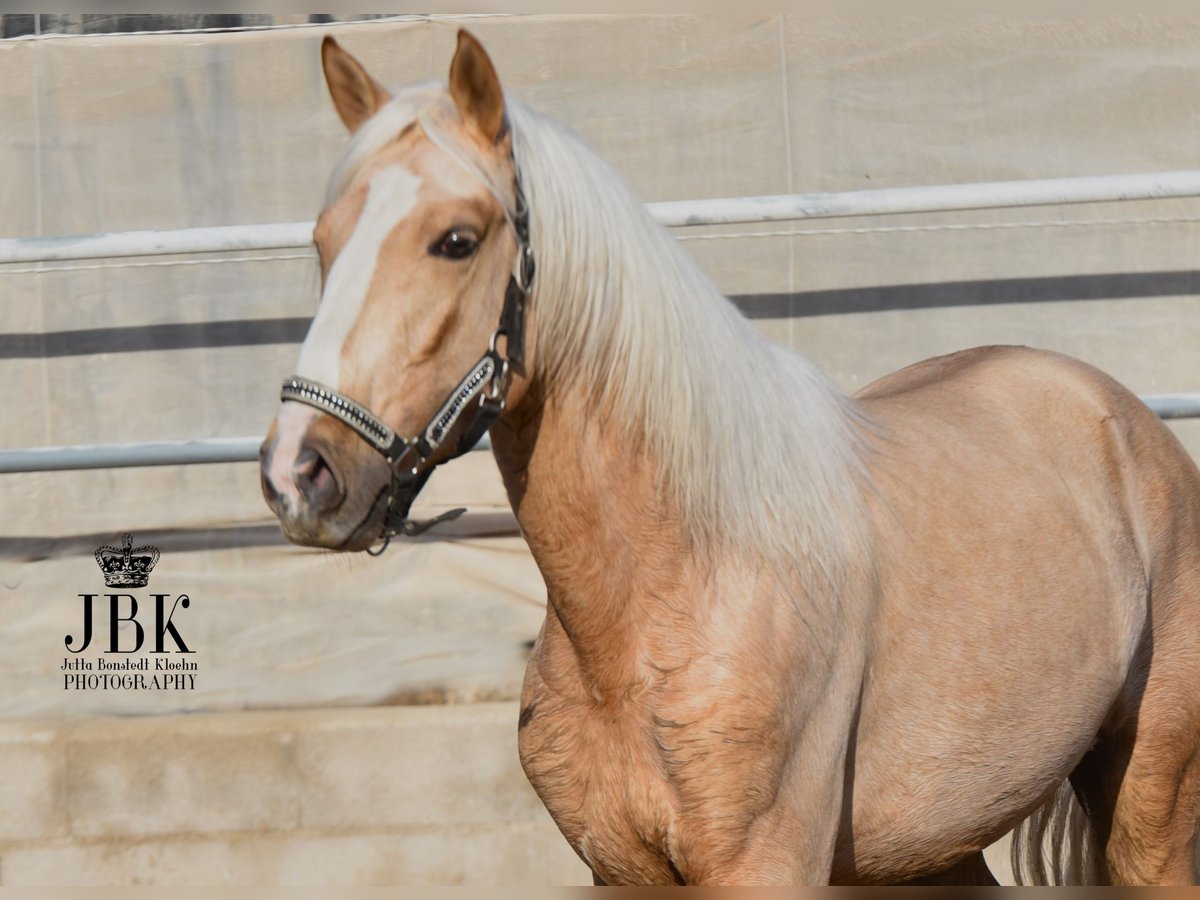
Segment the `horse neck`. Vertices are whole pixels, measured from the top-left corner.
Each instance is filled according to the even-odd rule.
[[[701,598],[686,586],[695,573],[696,559],[688,549],[681,523],[659,486],[654,464],[643,445],[612,417],[600,412],[581,389],[551,395],[534,383],[518,407],[492,428],[493,448],[515,513],[548,589],[548,627],[567,637],[587,683],[597,692],[631,683],[641,643],[668,620],[692,617]]]

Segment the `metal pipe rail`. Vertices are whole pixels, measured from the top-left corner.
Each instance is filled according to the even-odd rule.
[[[1167,419],[1200,418],[1200,393],[1171,393],[1169,394],[1146,395],[1140,398],[1161,418]]]
[[[672,227],[789,221],[808,219],[882,215],[1193,197],[1200,196],[1200,170],[933,186],[904,187],[833,193],[816,193],[647,203],[648,210],[661,224]],[[311,246],[312,222],[296,222],[52,237],[0,239],[0,264],[45,262],[160,255],[294,249]]]
[[[788,221],[810,219],[1192,197],[1200,196],[1200,169],[1172,172],[896,188],[857,191],[660,202],[648,204],[649,213],[663,225],[672,227]],[[0,239],[0,264],[52,262],[106,258],[304,248],[310,246],[313,222],[300,222],[53,237]],[[223,439],[37,448],[0,451],[0,473],[254,461],[258,458],[258,438]],[[1200,393],[1152,395],[1142,399],[1163,418],[1200,417]]]
[[[261,438],[240,438],[57,447],[6,450],[0,451],[0,474],[49,471],[257,461]],[[1200,393],[1148,395],[1140,398],[1163,419],[1200,417]],[[489,436],[485,435],[474,450],[490,450]]]
[[[0,474],[91,469],[203,464],[258,461],[262,437],[231,438],[115,444],[67,446],[0,450]],[[485,434],[474,450],[490,450],[490,438]]]

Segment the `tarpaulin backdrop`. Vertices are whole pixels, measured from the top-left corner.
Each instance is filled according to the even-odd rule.
[[[515,704],[526,652],[543,616],[545,589],[516,529],[489,455],[479,452],[438,473],[418,507],[423,514],[465,504],[472,514],[420,540],[396,542],[381,559],[327,555],[284,544],[260,494],[252,463],[0,476],[0,882],[555,881],[586,875],[525,786],[515,759]],[[237,33],[36,38],[0,41],[0,238],[311,220],[320,209],[326,178],[345,138],[320,75],[319,39],[331,32],[386,85],[444,78],[459,26],[469,27],[485,44],[508,91],[578,130],[648,201],[1187,169],[1200,162],[1200,20],[943,18],[483,17],[435,17]],[[971,345],[1014,342],[1059,350],[1095,363],[1140,393],[1200,390],[1196,255],[1200,201],[1176,200],[678,230],[696,260],[765,332],[810,356],[849,392],[904,364]],[[261,435],[317,301],[316,263],[305,250],[0,268],[0,445],[13,447]],[[80,592],[104,590],[92,552],[127,533],[162,550],[152,589],[194,599],[180,625],[195,646],[199,675],[189,691],[64,691],[62,639],[80,624]],[[1200,426],[1184,421],[1171,426],[1198,454]],[[174,768],[165,762],[178,742],[192,754]]]

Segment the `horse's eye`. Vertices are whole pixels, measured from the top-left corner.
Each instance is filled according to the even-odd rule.
[[[451,229],[438,241],[430,247],[430,254],[457,260],[464,259],[472,255],[477,248],[478,242],[472,233],[464,229]]]

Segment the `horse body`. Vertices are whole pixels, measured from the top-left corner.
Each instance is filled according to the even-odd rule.
[[[1173,506],[1191,505],[1190,524],[1174,532],[1195,559],[1200,540],[1195,513],[1198,482],[1191,461],[1151,412],[1112,380],[1073,360],[1019,348],[987,348],[921,363],[866,388],[858,397],[883,436],[873,457],[871,507],[877,535],[878,611],[858,733],[852,822],[855,854],[838,863],[843,874],[896,877],[888,859],[928,847],[927,859],[950,865],[946,850],[984,847],[1045,801],[1105,731],[1119,730],[1137,702],[1148,650],[1143,640],[1151,613],[1151,573],[1174,548],[1154,545]],[[1144,482],[1174,472],[1178,492],[1164,504]],[[1194,624],[1200,611],[1200,592],[1194,592],[1189,615]]]
[[[613,503],[610,486],[632,480],[621,446],[582,421],[561,425],[542,408],[528,450],[498,428],[494,438],[516,511],[551,591],[547,622],[534,649],[522,703],[521,751],[527,771],[568,837],[601,877],[616,881],[715,880],[788,882],[803,878],[805,854],[833,854],[826,864],[835,883],[892,882],[938,872],[994,841],[1045,801],[1106,732],[1120,735],[1143,700],[1151,574],[1167,547],[1154,547],[1155,536],[1171,532],[1183,547],[1200,548],[1199,479],[1182,449],[1145,406],[1100,373],[1070,359],[1019,348],[989,348],[922,363],[867,388],[858,396],[874,427],[871,460],[874,575],[820,611],[823,631],[814,635],[793,610],[812,599],[771,578],[750,577],[735,564],[705,578],[668,521],[650,516],[653,483],[642,474],[643,500],[626,507]],[[810,846],[819,827],[812,785],[845,787],[818,799],[839,824],[837,846]],[[1200,621],[1196,598],[1158,628],[1181,636]],[[593,451],[585,462],[574,455],[581,429]],[[764,835],[775,854],[752,850],[756,834]],[[815,724],[843,736],[814,738]]]
[[[1033,812],[1055,802],[1068,778],[1104,854],[1097,877],[1122,883],[1191,881],[1194,877],[1200,774],[1200,473],[1173,436],[1134,396],[1086,364],[1025,348],[986,348],[919,363],[846,398],[799,356],[766,342],[707,281],[604,166],[562,130],[505,101],[489,61],[474,39],[461,34],[447,96],[425,89],[391,101],[352,58],[328,41],[322,51],[335,106],[356,135],[318,231],[327,295],[300,358],[308,379],[323,371],[332,392],[380,413],[397,433],[414,433],[487,341],[513,251],[515,156],[522,161],[537,263],[523,360],[505,389],[508,407],[490,434],[513,508],[548,588],[547,618],[533,649],[521,701],[519,748],[524,769],[564,834],[601,881],[612,883],[861,883],[986,877],[978,851]],[[389,507],[388,464],[342,423],[287,402],[264,445],[263,490],[293,540],[345,549],[369,548]],[[378,254],[357,276],[347,247]],[[376,200],[402,189],[407,214]]]

